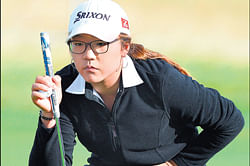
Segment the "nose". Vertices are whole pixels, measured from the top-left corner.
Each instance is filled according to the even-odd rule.
[[[94,60],[96,57],[95,53],[93,51],[90,47],[91,46],[87,46],[86,50],[83,54],[84,59],[89,60]]]

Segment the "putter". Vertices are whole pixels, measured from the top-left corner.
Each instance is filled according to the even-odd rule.
[[[41,32],[40,34],[41,42],[42,49],[44,62],[46,73],[46,75],[52,77],[54,76],[53,69],[52,58],[50,48],[50,44],[49,37],[48,33],[44,32]],[[56,121],[56,125],[58,137],[60,152],[62,164],[62,166],[65,166],[64,149],[62,136],[61,131],[59,117],[60,119],[59,105],[57,101],[55,89],[52,89],[52,93],[50,97],[52,108],[53,113]]]

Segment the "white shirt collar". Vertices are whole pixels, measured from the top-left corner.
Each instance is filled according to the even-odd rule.
[[[140,77],[137,71],[131,58],[127,55],[128,56],[124,57],[123,62],[124,67],[122,69],[122,73],[123,87],[126,88],[136,86],[143,83],[143,81]],[[84,79],[79,73],[78,75],[71,85],[66,89],[67,94],[68,93],[75,94],[85,94],[85,86],[86,84]],[[95,95],[99,97],[99,95],[93,88],[94,92],[93,90],[94,95]]]

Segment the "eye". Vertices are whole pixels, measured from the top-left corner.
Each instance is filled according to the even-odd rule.
[[[72,41],[72,45],[75,46],[83,46],[84,44],[84,43],[76,41]]]
[[[109,43],[101,41],[97,41],[93,43],[95,46],[100,47],[105,46]]]

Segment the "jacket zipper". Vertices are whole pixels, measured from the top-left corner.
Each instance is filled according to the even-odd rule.
[[[116,132],[115,125],[113,124],[111,124],[112,137],[113,149],[115,152],[118,148],[118,137]]]
[[[115,100],[113,107],[112,106],[111,124],[112,138],[114,152],[115,150],[116,152],[119,146],[119,140],[118,135],[116,131],[116,110],[117,104],[119,101],[121,97],[123,91],[121,90],[120,89],[117,95],[117,98]]]

